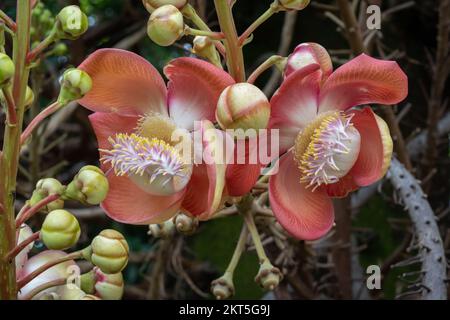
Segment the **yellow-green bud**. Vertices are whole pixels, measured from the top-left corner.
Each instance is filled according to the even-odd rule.
[[[52,51],[53,55],[57,56],[61,56],[65,55],[68,51],[67,45],[65,43],[61,42],[55,45]]]
[[[75,5],[71,5],[64,8],[58,13],[57,18],[57,38],[64,39],[75,40],[87,31],[88,27],[88,20],[87,16],[83,13],[79,7]]]
[[[10,82],[10,81],[14,76],[15,71],[15,67],[13,62],[9,56],[3,53],[0,53],[0,88],[2,88]]]
[[[158,8],[165,5],[172,5],[179,9],[180,10],[184,7],[185,7],[188,1],[189,0],[143,0],[143,3],[147,10],[151,13],[157,9]]]
[[[121,272],[126,267],[128,260],[129,248],[127,242],[121,233],[111,229],[106,229],[94,238],[91,245],[92,251],[91,262],[102,270],[105,274],[113,274]]]
[[[266,290],[274,290],[282,279],[283,275],[279,269],[273,266],[270,262],[271,261],[265,261],[260,267],[259,271],[256,277],[255,278],[255,282],[257,282],[260,286]]]
[[[109,183],[102,170],[94,166],[89,165],[82,168],[67,187],[64,195],[70,199],[79,201],[85,204],[94,205],[98,205],[106,198],[109,188]]]
[[[54,210],[47,215],[43,223],[41,230],[41,238],[43,242],[49,249],[60,250],[65,250],[75,245],[79,239],[80,235],[80,226],[76,217],[66,210]]]
[[[67,285],[62,285],[57,288],[56,292],[56,296],[58,300],[82,300],[86,295],[86,293],[74,284],[65,284]]]
[[[240,83],[229,86],[225,89],[220,96],[217,104],[216,117],[220,125],[224,129],[241,129],[245,130],[250,129],[264,129],[267,127],[270,115],[270,104],[266,96],[260,89],[253,85],[248,83]]]
[[[147,33],[150,38],[157,44],[161,46],[168,46],[174,43],[183,35],[184,31],[184,22],[182,13],[173,5],[165,5],[156,9],[151,15],[148,22],[147,29]]]
[[[25,106],[27,107],[31,105],[34,101],[34,97],[35,98],[33,90],[32,90],[28,85],[26,89],[25,102]]]
[[[93,295],[89,294],[86,295],[82,298],[78,300],[102,300],[102,299]]]
[[[122,298],[124,290],[124,282],[122,273],[108,274],[103,273],[99,268],[94,268],[95,276],[95,295],[99,297],[104,300],[119,300]]]
[[[53,178],[47,178],[37,181],[36,187],[28,204],[31,206],[33,206],[45,198],[50,195],[61,195],[65,192],[65,187],[57,180]],[[63,208],[64,206],[64,199],[58,199],[44,206],[41,211],[47,211],[47,212]]]
[[[173,219],[175,227],[178,232],[182,234],[188,235],[192,234],[197,230],[199,223],[199,222],[198,218],[194,217],[192,217],[183,213],[180,213],[173,218]]]
[[[148,234],[156,238],[167,238],[174,234],[175,230],[175,226],[173,220],[168,220],[160,224],[153,224],[149,225],[149,230]]]
[[[58,99],[59,105],[65,105],[70,102],[76,100],[80,99],[91,90],[92,86],[92,80],[90,76],[85,72],[79,69],[72,68],[65,71],[62,77],[60,93]]]
[[[310,2],[310,0],[279,0],[279,4],[284,8],[288,10],[303,10]]]
[[[234,294],[235,290],[232,278],[232,274],[226,272],[223,276],[211,282],[211,293],[215,296],[217,300],[223,300],[232,297]]]
[[[198,56],[208,60],[214,63],[215,64],[220,64],[220,57],[217,51],[213,42],[209,37],[203,36],[196,36],[193,41],[193,48],[192,52]]]

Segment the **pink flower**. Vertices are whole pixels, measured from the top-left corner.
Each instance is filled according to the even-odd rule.
[[[110,185],[110,190],[102,205],[107,214],[116,221],[133,224],[159,223],[171,218],[179,209],[207,220],[218,208],[226,191],[225,179],[226,171],[226,164],[212,161],[196,165],[182,161],[182,155],[175,149],[171,139],[174,129],[186,129],[191,135],[196,129],[201,133],[203,147],[217,150],[223,146],[206,135],[207,130],[219,138],[224,138],[225,132],[214,129],[215,113],[218,98],[223,89],[235,82],[226,72],[205,61],[192,58],[179,58],[172,61],[165,67],[164,72],[169,80],[167,87],[157,70],[146,60],[131,52],[115,49],[104,49],[94,52],[79,67],[88,73],[93,81],[93,89],[78,103],[95,112],[90,118],[98,140],[103,169],[107,174]],[[194,121],[202,121],[199,129],[194,127]]]
[[[269,127],[280,129],[280,147],[283,154],[279,160],[279,172],[270,178],[269,193],[271,206],[280,224],[295,237],[307,240],[316,239],[327,233],[332,227],[334,220],[334,213],[331,197],[342,197],[362,186],[370,185],[383,177],[390,163],[392,152],[392,140],[386,123],[368,107],[361,109],[352,109],[353,107],[370,103],[393,104],[400,102],[407,96],[407,77],[395,62],[378,60],[363,54],[350,61],[333,72],[329,55],[320,45],[312,43],[299,45],[289,59],[286,79],[271,100],[272,107]]]

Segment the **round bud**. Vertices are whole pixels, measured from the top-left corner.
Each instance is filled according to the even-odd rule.
[[[61,105],[65,105],[70,102],[76,100],[80,99],[91,90],[92,86],[92,79],[87,73],[82,70],[74,68],[72,68],[65,71],[62,77],[60,93],[58,99],[58,103]]]
[[[68,249],[76,244],[80,236],[80,226],[75,216],[74,216],[69,212],[65,210],[54,210],[47,215],[43,223],[41,230],[41,238],[43,242],[49,249],[62,250]]]
[[[183,35],[184,31],[184,22],[182,13],[173,5],[165,5],[156,9],[151,15],[148,21],[147,29],[147,33],[151,40],[157,44],[161,46],[168,46],[174,43]]]
[[[111,274],[119,273],[126,267],[128,260],[129,248],[127,242],[121,233],[111,229],[106,229],[94,238],[91,245],[92,251],[91,262],[100,268],[104,273]]]
[[[181,10],[187,4],[188,0],[143,0],[143,3],[147,10],[151,13],[160,7],[166,5],[172,5],[176,7],[177,9]]]
[[[260,89],[253,85],[248,83],[240,83],[229,86],[225,89],[220,96],[217,104],[216,117],[220,125],[224,129],[241,129],[245,130],[250,129],[264,129],[267,127],[270,115],[270,104],[266,96]]]
[[[65,187],[57,180],[53,178],[46,178],[38,181],[31,197],[28,204],[31,206],[33,206],[45,198],[50,195],[61,195],[64,193]],[[64,199],[58,199],[44,206],[41,210],[47,212],[63,208],[64,206]]]
[[[279,4],[284,8],[288,10],[303,10],[310,2],[310,0],[279,0]]]
[[[199,223],[199,222],[198,218],[194,217],[192,217],[183,213],[180,213],[174,217],[174,224],[177,231],[182,234],[188,235],[192,234],[197,230]]]
[[[87,16],[83,13],[79,7],[75,5],[71,5],[64,8],[58,13],[57,17],[57,38],[64,39],[75,40],[87,31],[88,27],[88,20]]]
[[[85,204],[93,205],[97,205],[101,203],[106,197],[109,190],[109,183],[102,170],[94,166],[86,166],[81,168],[77,175],[75,176],[73,180],[67,187],[65,194],[65,196],[71,199],[79,201]]]
[[[160,224],[153,224],[149,225],[149,230],[148,234],[156,238],[167,238],[171,236],[175,231],[175,226],[173,220],[168,220]]]
[[[2,88],[10,82],[10,81],[14,76],[15,71],[15,67],[13,62],[9,56],[3,53],[0,53],[0,88]]]
[[[108,274],[103,273],[99,268],[94,268],[95,278],[95,295],[99,297],[104,300],[119,300],[122,298],[124,290],[124,282],[123,278],[122,273]]]
[[[234,285],[232,279],[232,275],[226,272],[223,276],[211,282],[211,293],[215,296],[217,300],[223,300],[229,298],[234,295],[235,290]]]
[[[269,261],[265,261],[261,266],[257,275],[255,278],[255,282],[257,282],[260,286],[266,290],[274,290],[278,285],[281,280],[282,280],[283,276],[280,270],[272,265]]]
[[[63,55],[67,54],[68,50],[67,45],[65,43],[61,42],[57,44],[56,44],[53,49],[52,51],[55,56],[63,56]]]

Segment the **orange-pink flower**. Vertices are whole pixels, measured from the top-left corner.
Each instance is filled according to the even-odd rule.
[[[79,66],[90,75],[93,81],[93,89],[79,102],[85,107],[96,112],[89,117],[96,134],[101,154],[102,168],[106,171],[110,186],[110,191],[102,206],[110,217],[121,222],[135,224],[159,223],[168,219],[181,209],[202,219],[208,219],[218,208],[227,189],[225,179],[227,167],[225,163],[205,163],[194,165],[182,161],[171,140],[174,130],[182,128],[191,133],[197,129],[201,132],[203,148],[223,148],[214,139],[210,139],[204,134],[208,130],[218,137],[223,137],[225,133],[214,128],[216,106],[218,98],[223,89],[235,82],[226,72],[205,61],[192,58],[179,58],[172,61],[165,67],[164,72],[169,80],[167,87],[157,71],[149,62],[137,55],[128,51],[113,49],[103,49],[95,52]],[[201,121],[200,128],[194,128],[194,121]]]
[[[270,178],[269,193],[271,206],[280,224],[295,237],[307,240],[320,238],[330,230],[334,221],[334,212],[331,197],[342,197],[362,186],[370,185],[383,177],[390,163],[392,152],[392,141],[387,124],[368,107],[356,110],[352,107],[373,103],[390,105],[402,101],[407,95],[407,77],[395,62],[378,60],[363,54],[350,61],[333,72],[330,57],[324,48],[314,43],[300,44],[289,58],[286,77],[279,89],[271,99],[272,111],[269,126],[280,130],[280,147],[283,154],[279,160],[279,172]]]

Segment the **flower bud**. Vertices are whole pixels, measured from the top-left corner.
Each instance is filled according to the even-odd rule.
[[[188,0],[143,0],[143,3],[147,10],[151,13],[157,9],[165,5],[172,5],[176,7],[177,9],[181,10],[187,4]]]
[[[321,66],[323,80],[327,78],[331,73],[333,68],[332,66],[331,59],[328,53],[325,48],[320,45],[316,43],[300,43],[295,49],[292,53],[288,56],[286,66],[284,70],[284,76],[285,78],[289,76],[296,71],[308,66],[312,64],[317,64]]]
[[[147,29],[147,33],[150,38],[157,44],[161,46],[167,46],[171,45],[176,41],[183,35],[184,31],[184,23],[183,16],[179,10],[175,6],[171,5],[164,5],[164,6],[157,8],[151,15],[148,22]]]
[[[223,300],[229,298],[234,295],[235,290],[232,278],[232,274],[226,272],[223,276],[211,282],[211,293],[215,296],[217,300]]]
[[[227,87],[222,93],[219,98],[216,113],[217,120],[223,129],[256,129],[254,130],[263,129],[267,127],[270,115],[270,104],[266,96],[260,89],[253,85],[248,83],[239,83]]]
[[[121,272],[113,274],[106,274],[102,272],[99,268],[94,268],[95,278],[95,295],[99,297],[104,300],[119,300],[122,298],[124,290],[124,282],[123,277]]]
[[[150,235],[156,238],[167,238],[174,234],[175,230],[175,226],[173,221],[172,220],[168,220],[160,224],[153,224],[149,225],[149,230],[148,235]]]
[[[106,198],[109,188],[109,183],[102,170],[94,166],[89,165],[82,168],[67,187],[66,191],[64,195],[68,198],[79,201],[85,204],[94,205],[98,205]]]
[[[45,198],[50,195],[61,195],[64,193],[65,187],[57,180],[53,178],[47,178],[37,181],[36,187],[28,204],[31,206],[33,206]],[[44,206],[41,210],[47,212],[63,208],[64,206],[64,200],[58,199]]]
[[[196,55],[212,62],[215,64],[220,64],[220,58],[218,53],[213,42],[209,37],[203,36],[196,36],[193,41],[193,48],[192,52]]]
[[[53,55],[58,56],[62,56],[66,54],[67,54],[68,50],[67,45],[65,43],[61,42],[57,44],[56,44],[53,49],[52,51]]]
[[[0,53],[0,88],[2,88],[10,82],[10,81],[14,76],[15,71],[15,67],[13,62],[9,56],[3,53]]]
[[[198,218],[194,217],[192,217],[183,213],[180,213],[174,217],[174,224],[177,231],[182,234],[188,235],[192,234],[196,231],[199,224],[199,222]]]
[[[310,2],[310,0],[279,0],[279,4],[285,9],[290,10],[303,10]]]
[[[91,245],[92,251],[91,262],[100,268],[104,273],[111,274],[119,273],[121,271],[126,267],[128,260],[129,248],[127,242],[121,233],[111,229],[106,229],[94,238]]]
[[[283,276],[280,270],[272,265],[269,261],[265,261],[261,266],[257,275],[255,278],[255,282],[257,282],[260,286],[266,290],[274,290],[278,285],[281,280],[282,280]]]
[[[43,223],[41,231],[41,238],[43,242],[49,249],[60,250],[65,250],[75,245],[79,239],[80,235],[80,226],[75,216],[74,216],[69,212],[65,210],[54,210],[47,215]]]
[[[57,287],[56,294],[58,298],[58,300],[83,300],[86,295],[86,293],[74,284],[65,284],[67,285],[62,285]]]
[[[83,13],[79,7],[75,5],[71,5],[64,8],[58,13],[57,17],[57,38],[64,39],[75,40],[87,31],[88,27],[88,20],[87,16]]]
[[[83,298],[77,300],[102,300],[102,299],[93,295],[89,294],[88,294],[83,297]]]
[[[80,99],[91,90],[92,86],[92,80],[90,76],[85,72],[79,69],[72,68],[65,71],[62,77],[61,87],[60,92],[58,99],[58,103],[63,106],[72,101]]]
[[[26,88],[25,100],[24,105],[27,107],[31,105],[34,101],[34,97],[35,98],[33,90],[28,86]]]

